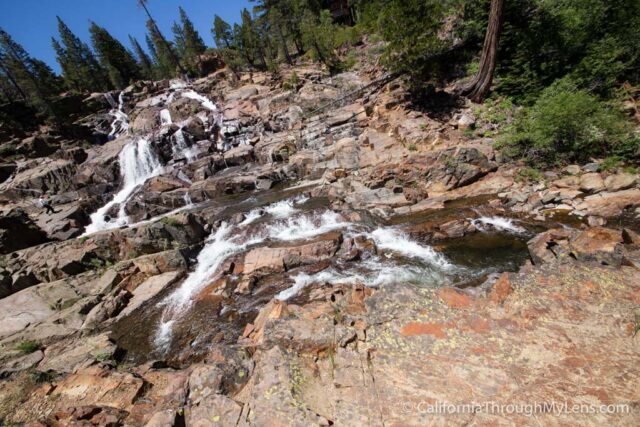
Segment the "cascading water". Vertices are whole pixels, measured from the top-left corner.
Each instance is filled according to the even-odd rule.
[[[123,178],[123,184],[121,189],[115,195],[111,201],[91,215],[91,223],[86,229],[84,235],[125,225],[129,222],[125,210],[126,201],[138,186],[142,184],[148,179],[161,173],[162,167],[148,140],[140,137],[136,142],[132,142],[126,145],[121,151],[119,155],[119,162],[121,175]],[[111,218],[107,216],[108,212],[112,209],[114,205],[119,205],[119,210],[116,218]]]
[[[154,342],[158,350],[165,351],[171,343],[173,327],[187,311],[198,294],[221,274],[220,268],[229,258],[265,241],[279,241],[284,242],[308,240],[335,230],[351,230],[361,227],[347,221],[339,214],[330,210],[303,212],[299,207],[307,198],[297,198],[278,202],[261,209],[255,209],[247,213],[245,220],[234,227],[224,222],[209,239],[197,258],[197,267],[179,287],[161,303],[163,311]],[[394,229],[379,229],[367,234],[381,249],[398,254],[406,258],[420,260],[420,265],[399,265],[390,260],[375,256],[360,263],[361,269],[339,271],[331,267],[313,275],[301,273],[293,277],[293,286],[277,295],[278,299],[288,299],[310,284],[320,282],[343,283],[364,283],[370,286],[378,286],[400,279],[415,283],[442,283],[453,267],[443,256],[427,246],[421,245]],[[248,227],[259,219],[266,223],[258,227]]]
[[[148,179],[161,173],[163,169],[157,156],[151,148],[151,144],[147,138],[142,138],[134,142],[128,143],[119,154],[119,161],[121,174],[123,181],[122,187],[112,200],[91,215],[91,222],[87,227],[83,236],[89,234],[129,224],[125,210],[126,203],[137,187],[145,183]],[[121,91],[117,108],[113,108],[110,113],[114,118],[111,127],[110,137],[116,137],[127,132],[129,127],[128,116],[123,112],[124,104],[124,93]],[[189,163],[195,159],[195,154],[192,148],[188,145],[181,128],[173,136],[172,149],[175,157],[184,156]],[[198,100],[207,109],[217,111],[215,104],[207,98],[190,89],[183,92],[182,96]],[[169,109],[163,109],[160,113],[161,125],[168,125],[173,123]],[[181,91],[187,87],[187,83],[180,81],[174,81],[171,85],[172,89]],[[120,205],[116,219],[107,215],[115,205]],[[115,102],[110,94],[106,94],[107,99],[114,106]],[[170,99],[174,98],[172,92]]]
[[[516,234],[523,234],[528,231],[524,228],[516,225],[512,219],[501,217],[482,217],[472,220],[472,224],[479,230],[484,232],[489,230],[487,226],[491,226],[494,230],[503,231]]]
[[[170,125],[174,122],[172,122],[172,118],[169,110],[168,109],[164,109],[160,111],[160,115],[161,125],[165,126],[166,125]]]
[[[129,127],[128,115],[124,113],[123,109],[124,107],[124,92],[120,92],[118,99],[118,103],[117,108],[113,108],[109,113],[114,119],[111,124],[111,130],[109,134],[110,139],[113,139],[127,132]],[[110,102],[110,104],[113,100],[110,93],[105,95]],[[115,101],[111,104],[114,105]]]

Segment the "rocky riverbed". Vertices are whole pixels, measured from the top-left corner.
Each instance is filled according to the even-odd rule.
[[[599,161],[547,171],[539,177],[523,176],[523,166],[494,150],[492,139],[472,139],[466,131],[476,121],[468,104],[450,105],[445,112],[418,111],[408,104],[402,84],[364,66],[332,77],[311,68],[297,67],[298,85],[285,84],[295,69],[286,69],[279,78],[259,73],[237,77],[224,68],[198,81],[139,82],[119,93],[95,94],[81,102],[75,132],[59,133],[45,128],[26,134],[3,128],[3,153],[13,153],[1,163],[0,274],[0,422],[47,426],[78,425],[305,425],[637,425],[640,421],[640,345],[636,333],[640,325],[640,181],[638,175],[616,170],[602,171]],[[452,414],[429,412],[429,405],[487,403],[503,405],[551,402],[584,405],[622,405],[619,411],[581,413],[468,411]],[[57,211],[49,216],[33,202],[46,191]]]

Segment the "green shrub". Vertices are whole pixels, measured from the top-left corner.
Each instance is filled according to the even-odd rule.
[[[601,171],[607,171],[615,169],[619,167],[622,163],[622,159],[620,156],[614,155],[615,156],[610,156],[604,159],[602,163],[600,164],[599,169]]]
[[[173,217],[165,217],[161,219],[161,221],[162,223],[170,226],[177,226],[181,225],[180,221]]]
[[[16,346],[16,350],[26,354],[35,352],[41,348],[40,344],[34,341],[25,340],[23,341],[22,341]]]
[[[361,35],[359,30],[357,27],[343,26],[338,26],[335,28],[334,43],[334,47],[338,48],[357,45],[361,40]]]
[[[541,172],[536,169],[528,167],[525,167],[518,171],[518,175],[517,179],[521,181],[527,181],[539,182],[543,181],[543,176]]]
[[[511,154],[526,157],[531,164],[539,163],[548,164],[567,161],[584,161],[593,156],[613,155],[632,156],[637,155],[638,141],[632,134],[630,125],[621,113],[584,90],[577,89],[571,81],[563,78],[545,89],[533,106],[524,109],[517,114],[513,125],[509,127],[499,141],[499,146],[511,149]]]

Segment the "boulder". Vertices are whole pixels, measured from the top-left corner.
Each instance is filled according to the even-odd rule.
[[[580,166],[576,165],[569,165],[564,168],[564,172],[570,175],[576,175],[580,174],[581,170]]]
[[[617,215],[626,208],[640,205],[640,189],[635,188],[616,192],[604,192],[586,197],[581,203],[576,206],[576,209],[590,215],[600,216],[607,218],[612,217]]]
[[[131,132],[144,135],[149,133],[160,126],[160,109],[156,107],[149,107],[143,109],[136,115],[131,124],[129,128]]]
[[[292,268],[325,260],[333,257],[339,248],[342,240],[342,234],[339,232],[332,232],[321,236],[313,241],[297,246],[275,247],[261,247],[253,249],[245,255],[243,273],[246,274],[277,272],[281,272]]]
[[[61,159],[53,160],[49,159],[45,159],[37,165],[23,169],[16,173],[13,179],[6,188],[5,195],[10,196],[33,198],[37,198],[40,194],[47,192],[52,193],[60,193],[74,189],[74,183],[73,178],[76,172],[76,165],[74,161]]]
[[[624,190],[628,189],[632,187],[636,184],[637,180],[637,175],[634,175],[626,173],[618,173],[607,177],[604,182],[604,183],[608,192],[615,192]]]
[[[203,108],[198,100],[186,97],[180,97],[171,102],[168,107],[172,119],[174,123],[182,122],[197,114]]]
[[[588,193],[596,193],[605,190],[605,184],[600,174],[593,172],[595,173],[586,173],[580,177],[580,190],[584,191]]]
[[[103,361],[111,358],[116,350],[116,345],[109,340],[107,333],[79,339],[74,338],[66,339],[51,345],[45,349],[45,357],[39,365],[38,369],[44,371],[52,371],[60,373],[69,373],[74,371],[80,367],[88,366],[98,361]]]
[[[182,271],[173,271],[158,275],[152,276],[147,279],[132,291],[132,296],[127,305],[118,316],[118,320],[131,314],[145,303],[153,298],[168,287],[176,283],[177,281],[182,275]]]

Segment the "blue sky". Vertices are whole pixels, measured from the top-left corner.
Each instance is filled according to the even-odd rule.
[[[128,33],[137,38],[144,47],[145,26],[146,18],[144,11],[137,4],[137,0],[3,0],[0,16],[0,25],[33,56],[48,63],[56,72],[60,71],[51,44],[51,36],[57,36],[56,14],[61,17],[77,36],[90,45],[88,30],[90,19],[105,28],[129,48]],[[148,7],[166,37],[172,37],[171,28],[173,21],[178,19],[178,7],[182,5],[207,45],[214,46],[210,31],[215,13],[219,15],[229,23],[238,22],[241,9],[246,6],[250,11],[255,3],[245,0],[148,0]]]

